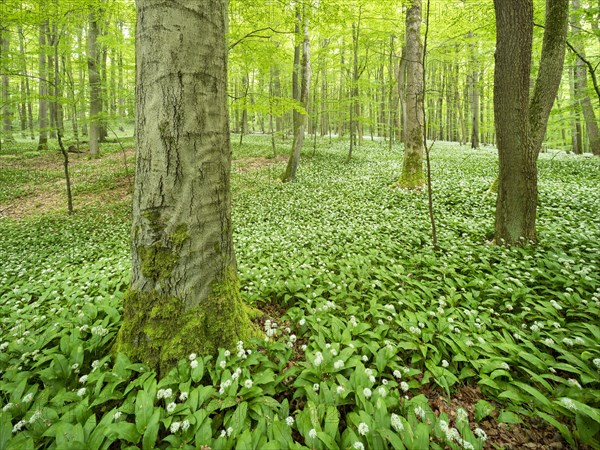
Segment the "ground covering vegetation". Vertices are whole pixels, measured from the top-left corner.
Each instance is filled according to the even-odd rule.
[[[600,201],[598,190],[599,159],[550,151],[539,156],[538,245],[509,247],[493,245],[495,196],[489,189],[497,176],[497,152],[491,147],[474,150],[456,144],[436,143],[431,151],[435,213],[438,220],[438,248],[431,245],[426,192],[394,189],[401,165],[397,147],[378,141],[365,141],[346,164],[348,141],[324,138],[306,150],[294,185],[280,182],[286,158],[272,158],[270,138],[248,135],[241,146],[235,143],[232,177],[234,235],[243,299],[264,314],[254,321],[264,336],[209,356],[190,355],[160,379],[151,369],[111,350],[122,319],[122,303],[130,277],[130,193],[131,152],[106,145],[101,158],[73,163],[75,215],[66,215],[66,203],[43,201],[64,188],[58,152],[25,153],[18,145],[3,147],[0,210],[0,446],[7,449],[209,448],[213,449],[348,448],[596,448],[600,447]],[[283,156],[290,147],[284,141],[277,150]]]

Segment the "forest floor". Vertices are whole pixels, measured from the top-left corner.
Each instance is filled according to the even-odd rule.
[[[350,170],[351,188],[343,187],[344,192],[341,197],[337,197],[333,190],[337,185],[342,186],[347,182],[340,176],[346,176],[345,172],[332,175],[318,172],[325,169],[330,170],[331,166],[321,160],[332,155],[317,154],[316,158],[306,158],[306,163],[314,173],[309,179],[297,185],[297,189],[301,191],[296,200],[290,200],[292,195],[288,186],[283,187],[275,181],[284,168],[288,157],[282,152],[275,158],[269,157],[264,145],[250,141],[245,152],[238,148],[234,155],[233,169],[234,177],[234,202],[238,217],[245,217],[243,228],[257,226],[250,231],[242,231],[238,237],[238,260],[242,262],[240,267],[245,298],[249,301],[254,301],[258,306],[263,305],[265,316],[261,323],[268,318],[274,321],[289,321],[285,297],[291,293],[299,298],[304,298],[303,288],[288,287],[288,281],[293,282],[297,277],[302,277],[300,268],[289,276],[289,267],[297,265],[296,261],[305,258],[315,267],[333,267],[331,260],[323,259],[321,253],[313,259],[310,249],[330,241],[325,237],[314,236],[314,243],[311,238],[301,239],[303,224],[294,220],[276,225],[298,227],[298,235],[288,237],[271,234],[270,227],[261,228],[263,220],[258,215],[255,205],[274,201],[276,195],[286,197],[273,206],[276,210],[280,203],[287,206],[303,196],[302,192],[314,198],[317,206],[308,204],[300,207],[299,216],[305,218],[311,216],[311,212],[318,215],[325,213],[321,218],[322,223],[329,223],[331,217],[327,215],[327,209],[341,202],[358,202],[358,210],[344,210],[342,205],[341,215],[349,217],[353,214],[363,217],[361,223],[368,222],[365,229],[371,229],[374,237],[382,231],[377,230],[378,223],[385,224],[388,210],[395,204],[404,204],[415,201],[420,204],[419,209],[423,213],[425,205],[421,197],[399,196],[392,195],[383,199],[382,213],[383,217],[372,223],[370,214],[364,215],[364,208],[374,208],[372,203],[360,206],[360,196],[373,196],[368,191],[374,187],[366,185],[367,192],[351,186],[360,186],[367,177],[380,177],[380,182],[389,186],[393,180],[388,173],[382,175],[381,164],[389,162],[368,159],[368,164],[358,156],[355,162],[343,168]],[[469,370],[477,372],[481,366],[474,364],[473,369],[463,368],[462,372],[453,370],[454,375],[459,376],[460,381],[453,375],[448,374],[449,379],[454,379],[450,397],[443,390],[446,381],[437,380],[438,373],[426,363],[429,373],[423,367],[412,379],[410,398],[415,399],[419,393],[426,397],[430,408],[436,417],[447,417],[450,423],[456,422],[456,411],[462,409],[466,411],[471,421],[477,420],[478,427],[484,430],[487,435],[487,440],[481,448],[492,449],[562,449],[572,448],[574,442],[569,431],[560,430],[550,424],[551,420],[546,420],[553,408],[543,403],[538,405],[538,391],[509,389],[510,380],[514,378],[523,381],[529,377],[528,372],[534,369],[520,353],[533,350],[513,349],[504,348],[500,329],[493,339],[500,339],[498,344],[501,349],[497,361],[506,361],[524,371],[525,377],[513,371],[512,376],[496,372],[491,373],[484,368],[480,375],[474,376]],[[17,153],[10,157],[0,157],[0,176],[4,177],[0,199],[0,220],[7,219],[7,224],[23,222],[26,230],[28,221],[47,216],[55,219],[66,213],[66,200],[62,157],[58,152],[21,156]],[[135,154],[132,148],[129,146],[122,150],[114,150],[102,154],[99,158],[91,159],[86,154],[72,154],[70,160],[70,168],[76,213],[85,213],[96,210],[108,211],[112,208],[118,208],[121,214],[126,211],[131,200]],[[468,211],[473,208],[480,213],[479,208],[490,211],[490,200],[485,200],[486,206],[474,206],[475,196],[483,196],[493,177],[493,172],[486,163],[472,162],[477,167],[483,168],[472,177],[477,181],[475,188],[465,186],[458,181],[454,193],[465,189],[473,191],[457,200],[450,196],[438,198],[438,210],[441,216],[441,239],[455,239],[459,236],[470,236],[474,230],[468,222],[461,222],[460,215],[454,216],[456,208]],[[273,251],[278,239],[287,239],[296,240],[297,245],[277,250],[285,254],[291,254],[296,260],[278,263],[283,270],[281,280],[269,287],[258,282],[257,273],[266,272],[268,266],[272,276],[277,277],[277,267],[273,267]],[[449,302],[459,287],[470,289],[462,280],[470,286],[478,273],[457,276],[463,268],[461,264],[454,266],[448,260],[436,269],[446,280],[446,274],[451,274],[457,283],[456,288],[447,286],[441,290]],[[558,162],[552,166],[543,164],[541,170],[546,176],[551,189],[557,189],[556,181],[579,176],[575,171],[576,166],[568,162],[557,169],[556,165],[563,164]],[[356,249],[355,244],[344,246],[344,239],[362,239],[352,237],[354,232],[363,233],[357,230],[351,232],[346,228],[338,226],[333,232],[337,237],[342,236],[342,240],[332,244],[326,252],[339,252],[333,260],[349,258]],[[448,174],[469,170],[465,165],[465,158],[461,156],[441,161],[435,166],[439,173],[444,171]],[[453,353],[459,348],[449,344],[448,347],[434,358],[438,365],[443,357],[451,361],[452,366],[460,367],[462,359]],[[511,269],[508,262],[502,263],[500,258],[494,277],[503,272],[505,273],[491,284],[499,285],[510,278]],[[348,278],[344,278],[342,269],[341,278],[332,278],[328,282],[316,280],[312,276],[308,284],[321,283],[333,286],[350,282]],[[522,322],[532,323],[532,318],[527,317],[527,307],[523,307],[523,316],[517,319],[516,324],[512,331],[519,330],[525,335],[528,331],[521,326]],[[525,294],[515,294],[515,288],[510,287],[503,295],[516,304]],[[427,230],[422,235],[407,238],[409,245],[419,245],[427,239]],[[589,300],[595,290],[580,285],[578,292],[582,298]],[[580,335],[587,343],[590,336],[583,335],[580,327],[576,327],[566,333],[566,336]],[[265,246],[257,257],[255,248],[247,245],[248,236],[254,236],[255,246]],[[552,201],[547,200],[548,192],[543,189],[542,200],[546,202],[546,214],[553,210]],[[560,383],[563,378],[554,376],[558,383],[556,387],[562,396],[571,395]],[[539,312],[534,324],[550,320],[545,312]],[[480,405],[488,402],[491,407],[490,413],[481,416]],[[380,262],[377,254],[369,264],[374,267],[384,263],[386,268],[390,262]],[[471,356],[491,363],[493,358],[488,359],[482,343],[482,354],[478,356]],[[385,278],[378,279],[376,274],[364,272],[364,276],[377,283]],[[544,379],[535,388],[540,390],[552,376],[543,375]],[[264,303],[264,298],[278,298],[284,303]],[[595,345],[585,350],[595,355],[599,346],[597,341]],[[540,407],[545,412],[541,415],[526,413]],[[584,377],[580,382],[595,385],[599,380],[590,380]],[[499,311],[503,309],[504,300],[500,300],[494,307]],[[554,365],[564,370],[575,370],[562,363]],[[495,286],[490,286],[487,296],[493,299]],[[427,292],[426,288],[414,281],[414,288]],[[415,311],[420,321],[427,315],[420,313],[418,307]],[[436,378],[436,382],[425,383],[424,377]],[[408,341],[403,344],[406,349],[413,348],[413,343]],[[586,265],[593,266],[598,261],[586,259]],[[534,289],[528,288],[527,295],[533,296],[537,294]],[[505,402],[509,398],[516,403],[508,408]],[[473,254],[468,252],[459,258],[471,259]],[[576,286],[566,277],[564,286]],[[424,360],[419,362],[419,358],[412,358],[415,365],[423,364]],[[457,249],[449,245],[447,251],[450,255]],[[593,217],[597,203],[592,205],[592,221],[598,219]],[[468,153],[467,158],[478,159],[475,153]],[[422,273],[416,278],[427,279],[429,275]],[[509,411],[519,412],[519,418],[513,417]],[[556,178],[552,175],[556,170],[563,178]],[[560,355],[563,350],[555,349],[554,356]],[[262,200],[253,197],[250,201],[245,198],[262,195]],[[537,359],[544,359],[544,364],[552,364],[547,360],[538,355]],[[271,194],[255,194],[264,189]],[[584,187],[581,195],[592,192]],[[565,379],[573,376],[573,372],[563,375]],[[579,448],[588,448],[586,444],[579,442]],[[469,319],[468,313],[462,320],[466,324]],[[445,448],[455,448],[453,444],[447,443]],[[389,297],[397,294],[384,294],[382,298]],[[509,321],[506,310],[502,317]],[[569,327],[568,322],[561,321],[564,327]],[[371,164],[372,170],[361,166]],[[483,256],[483,262],[488,258],[494,259],[495,257]],[[414,347],[414,350],[424,351],[422,347]],[[551,235],[555,232],[551,229],[545,232]],[[402,357],[406,361],[407,356],[404,350]],[[480,235],[477,239],[479,246],[482,240]],[[574,419],[566,419],[574,426]],[[554,293],[561,289],[553,286]],[[582,261],[589,256],[580,255]],[[414,264],[429,264],[424,258],[422,263]],[[431,279],[437,278],[441,275],[432,275]],[[388,229],[393,233],[394,224]],[[342,302],[341,298],[335,297],[337,302]],[[324,202],[323,208],[319,205],[320,201]],[[308,342],[312,339],[307,337],[304,342]],[[586,360],[592,358],[583,354]],[[509,376],[508,381],[504,381],[505,376]],[[597,285],[592,281],[589,286]],[[504,297],[500,292],[499,300]],[[13,228],[20,225],[8,225]],[[507,259],[514,262],[512,256]],[[487,350],[495,354],[496,350]],[[551,394],[543,391],[550,398]],[[401,266],[395,270],[402,271]],[[487,380],[483,385],[481,379]],[[438,189],[446,189],[443,185]],[[567,412],[563,408],[562,415]],[[335,157],[341,156],[334,152]],[[460,305],[456,304],[457,312]],[[408,273],[409,279],[413,273]],[[335,296],[329,296],[332,301]],[[571,364],[577,364],[570,359]],[[0,294],[7,291],[0,290]],[[490,322],[490,329],[494,328]],[[278,223],[276,218],[273,223]],[[285,289],[280,288],[285,284]],[[401,282],[406,283],[407,279]]]

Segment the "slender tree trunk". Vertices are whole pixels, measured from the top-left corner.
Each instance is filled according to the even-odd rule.
[[[132,274],[130,288],[124,301],[123,322],[117,338],[116,349],[159,370],[162,374],[192,353],[214,354],[219,347],[233,348],[237,341],[250,338],[251,325],[241,300],[232,238],[230,176],[231,153],[227,103],[227,0],[175,0],[168,2],[138,0],[136,38],[137,70],[136,96],[137,114],[137,164],[133,198],[132,255]]]
[[[2,73],[2,100],[3,108],[2,106],[3,124],[3,138],[5,142],[14,142],[12,123],[13,115],[13,107],[10,92],[10,88],[9,77],[7,73]],[[0,57],[7,60],[10,48],[10,35],[8,29],[0,29]]]
[[[90,91],[89,101],[90,105],[89,113],[90,117],[89,134],[89,141],[90,155],[95,156],[99,155],[99,143],[101,139],[102,89],[100,77],[99,57],[98,52],[97,39],[99,31],[97,21],[97,11],[92,11],[89,16],[87,42],[88,52],[87,56],[88,76]]]
[[[31,98],[31,94],[29,78],[29,74],[27,66],[27,60],[25,52],[24,41],[24,37],[22,27],[19,27],[18,31],[19,37],[19,47],[21,58],[22,70],[24,75],[25,92],[27,108],[27,121],[31,140],[35,139],[34,123],[33,118],[33,107]]]
[[[593,106],[587,91],[587,70],[586,65],[578,56],[575,60],[574,79],[574,87],[575,95],[581,106],[585,122],[591,152],[596,156],[600,156],[600,133]],[[572,9],[574,14],[572,16],[572,34],[574,38],[578,54],[585,58],[585,50],[583,45],[576,45],[581,32],[581,24],[579,18],[581,11],[580,0],[572,0]]]
[[[85,67],[87,67],[87,58],[85,54],[86,52],[87,44],[84,40],[83,36],[85,26],[78,29],[78,73],[79,93],[78,98],[79,106],[78,110],[79,112],[78,119],[81,126],[81,132],[82,136],[88,136],[88,121],[85,110],[90,110],[86,101],[88,97]]]
[[[407,104],[406,101],[406,73],[407,69],[406,46],[402,46],[400,61],[398,66],[397,81],[398,97],[400,106],[399,111],[399,124],[397,137],[401,142],[405,142],[404,138],[406,130]]]
[[[48,77],[49,105],[49,138],[54,139],[58,138],[56,133],[58,118],[58,101],[57,84],[55,78],[55,49],[58,43],[57,29],[56,25],[53,25],[47,29],[47,38],[46,38],[49,49],[47,56],[48,59],[47,64],[48,68],[47,73]]]
[[[423,171],[423,136],[424,116],[423,99],[424,95],[423,74],[424,69],[422,65],[423,53],[421,41],[421,27],[422,17],[421,0],[413,0],[407,11],[406,22],[406,44],[407,76],[406,99],[407,106],[406,125],[404,136],[404,156],[402,172],[399,182],[399,186],[407,188],[417,188],[423,186],[425,182]]]
[[[39,131],[38,150],[47,150],[48,134],[48,90],[47,75],[48,71],[46,53],[46,34],[48,26],[47,21],[42,23],[39,30],[39,113]]]
[[[296,64],[297,60],[295,55],[293,86],[294,94],[305,111],[308,111],[308,104],[310,80],[310,46],[308,22],[306,15],[306,10],[301,14],[298,8],[297,13],[296,35],[298,39],[302,38],[302,41],[297,43],[296,52],[299,53],[300,45],[302,49],[301,68],[300,64]],[[294,133],[292,147],[285,174],[282,179],[285,182],[294,182],[299,162],[304,138],[304,129],[306,121],[306,114],[294,110]],[[301,78],[300,90],[298,91],[299,78]],[[301,26],[303,30],[303,35],[300,35]]]
[[[550,110],[559,86],[563,66],[568,18],[568,0],[546,0],[546,21],[542,53],[538,75],[530,102],[529,98],[533,27],[533,0],[494,0],[497,27],[496,62],[494,80],[494,114],[496,123],[500,168],[496,214],[496,243],[509,245],[536,240],[537,180],[537,168],[536,163],[545,132]]]
[[[581,117],[581,110],[575,89],[576,82],[575,81],[575,68],[569,68],[569,82],[571,102],[573,106],[573,110],[571,114],[571,148],[574,154],[583,154],[583,144],[580,115]]]
[[[479,116],[480,112],[479,110],[480,106],[479,85],[478,67],[475,44],[473,42],[473,33],[469,31],[468,35],[470,42],[469,46],[470,48],[472,69],[469,77],[470,79],[471,105],[471,120],[472,124],[471,141],[471,148],[475,149],[479,148]]]

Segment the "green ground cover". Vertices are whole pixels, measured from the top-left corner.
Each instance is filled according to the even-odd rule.
[[[108,351],[120,325],[121,303],[129,278],[129,198],[83,207],[73,216],[50,212],[17,219],[0,218],[0,449],[47,448],[208,448],[215,449],[345,448],[481,448],[505,443],[496,430],[532,430],[542,426],[557,433],[556,445],[600,447],[600,227],[599,160],[552,153],[540,155],[539,245],[509,248],[491,245],[495,197],[487,192],[496,175],[497,157],[492,149],[473,151],[450,144],[436,144],[432,153],[439,249],[431,248],[426,193],[392,189],[401,169],[400,157],[383,143],[365,142],[348,165],[343,163],[347,149],[344,142],[321,140],[313,157],[304,157],[296,184],[283,184],[278,180],[285,163],[267,159],[271,152],[267,137],[245,136],[246,145],[234,145],[233,190],[235,239],[244,299],[266,312],[260,323],[266,337],[208,357],[191,356],[160,381],[147,367]],[[2,202],[24,199],[36,167],[14,165],[10,181],[2,177]],[[124,170],[109,162],[97,164],[99,184],[90,179],[92,193],[110,188],[111,173],[124,177]],[[477,394],[472,402],[455,402],[466,389]],[[260,157],[261,164],[246,171],[248,157]],[[4,195],[5,184],[15,192]],[[46,175],[58,181],[60,174]]]

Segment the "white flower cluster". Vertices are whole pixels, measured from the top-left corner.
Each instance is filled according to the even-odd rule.
[[[369,428],[367,424],[363,422],[360,422],[358,426],[358,432],[360,435],[365,436],[369,433]]]
[[[106,335],[107,335],[109,330],[100,325],[98,326],[92,327],[91,330],[92,335],[96,335],[102,337]]]
[[[159,401],[161,399],[165,399],[167,400],[171,398],[173,394],[173,392],[171,388],[166,388],[168,389],[159,389],[156,395],[156,397]]]
[[[224,428],[221,432],[220,437],[222,438],[229,437],[233,432],[233,428],[231,427],[229,427],[225,430]]]
[[[397,414],[393,413],[391,415],[391,424],[392,428],[398,432],[400,432],[404,431],[404,426],[400,418]]]
[[[277,323],[271,321],[271,320],[267,319],[264,324],[264,327],[267,338],[264,340],[267,341],[272,337],[276,336],[278,332]]]
[[[175,421],[171,423],[170,429],[171,433],[176,433],[180,430],[184,432],[188,430],[190,426],[190,422],[187,419],[182,422]]]
[[[317,351],[315,354],[315,357],[313,363],[315,366],[319,366],[323,361],[323,356],[321,352]]]

